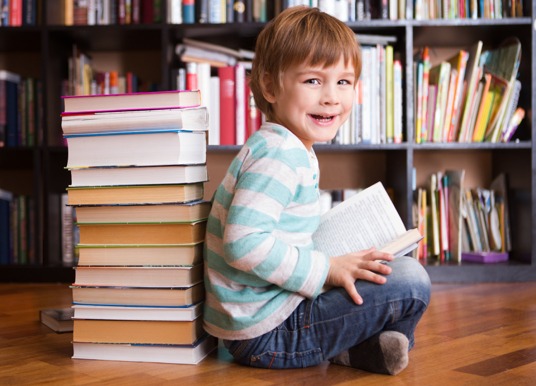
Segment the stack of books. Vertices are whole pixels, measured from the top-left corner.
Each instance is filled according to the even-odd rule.
[[[75,269],[75,281],[72,286],[74,317],[73,358],[194,364],[201,360],[218,345],[216,339],[207,335],[202,328],[202,302],[204,298],[202,248],[210,203],[203,200],[203,188],[207,178],[206,157],[208,114],[205,107],[200,106],[200,93],[196,91],[163,91],[158,92],[64,97],[64,111],[62,115],[62,129],[68,145],[67,167],[71,173],[71,185],[67,188],[68,204],[75,208],[79,230],[78,263]]]

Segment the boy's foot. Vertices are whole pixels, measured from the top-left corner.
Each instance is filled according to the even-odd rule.
[[[352,367],[367,371],[381,374],[396,375],[408,366],[409,358],[408,353],[409,341],[405,335],[396,331],[384,331],[376,335],[340,354],[330,360],[333,363]]]

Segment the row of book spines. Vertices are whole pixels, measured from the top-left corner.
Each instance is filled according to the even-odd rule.
[[[36,257],[35,253],[36,249],[35,228],[36,223],[35,208],[35,201],[32,197],[24,195],[14,194],[7,192],[7,194],[1,194],[0,201],[0,264],[31,264],[36,263]]]
[[[162,22],[162,5],[163,0],[61,0],[60,8],[56,7],[48,6],[47,11],[47,24],[52,25],[80,26],[87,25],[121,25],[144,24],[157,24]]]
[[[25,26],[32,26],[37,24],[38,6],[38,0],[4,0],[1,8],[0,6],[0,26],[8,26],[12,27]]]
[[[346,22],[371,19],[386,19],[395,20],[406,19],[406,0],[359,0],[347,2],[334,0],[326,1],[301,1],[281,0],[273,2],[262,0],[235,0],[231,1],[217,0],[171,0],[168,4],[166,21],[171,24],[215,23],[267,22],[283,9],[297,5],[319,6],[325,11]],[[117,25],[140,24],[157,24],[162,22],[162,0],[95,0],[87,1],[63,0],[59,13],[56,7],[47,9],[47,24],[74,25]],[[413,13],[416,20],[429,19],[488,18],[519,17],[524,15],[523,2],[518,0],[512,1],[487,0],[454,2],[446,0],[438,3],[419,0],[414,5]],[[44,6],[36,0],[7,0],[7,4],[0,12],[0,26],[29,26],[37,24],[38,8]]]
[[[147,82],[143,85],[138,75],[131,71],[121,73],[117,70],[101,71],[93,65],[91,57],[85,53],[80,51],[77,46],[73,46],[73,55],[68,59],[69,75],[68,79],[64,80],[62,86],[62,95],[84,95],[107,94],[130,93],[144,91],[150,91],[157,88],[154,84]]]
[[[202,105],[208,108],[210,118],[209,131],[209,145],[242,145],[255,132],[259,129],[264,119],[263,115],[256,105],[246,75],[246,68],[240,65],[213,67],[208,63],[195,63],[195,66],[189,66],[185,69],[179,69],[174,80],[176,89],[192,90],[199,89],[202,94]]]
[[[384,46],[379,44],[375,46],[364,45],[362,49],[363,67],[361,76],[357,83],[356,91],[355,104],[350,117],[341,128],[332,143],[337,144],[371,144],[400,143],[404,140],[403,131],[403,115],[402,111],[403,101],[402,89],[403,79],[402,63],[399,58],[399,54],[394,52],[393,46],[389,45]]]
[[[437,1],[415,0],[413,14],[415,20],[444,19],[497,19],[513,17],[524,17],[523,0],[504,1],[506,0],[465,0],[457,1],[447,0]]]
[[[43,111],[43,95],[42,82],[37,79],[29,77],[28,78],[17,76],[19,80],[17,82],[7,79],[0,79],[0,147],[26,147],[35,146],[43,143],[43,134],[42,125],[44,112]]]

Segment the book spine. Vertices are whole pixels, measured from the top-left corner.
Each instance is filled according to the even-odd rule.
[[[183,0],[182,3],[182,23],[187,24],[191,24],[195,23],[195,1],[193,0]]]
[[[235,122],[236,118],[235,101],[235,73],[234,66],[226,66],[218,69],[218,72],[220,80],[220,145],[234,145],[236,142],[236,137]]]

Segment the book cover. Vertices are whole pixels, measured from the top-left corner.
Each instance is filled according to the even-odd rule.
[[[96,205],[76,206],[77,218],[78,222],[85,223],[100,223],[121,222],[125,223],[146,222],[185,222],[202,220],[207,218],[212,204],[208,201],[203,201],[199,200],[193,202],[178,204],[124,205]]]
[[[149,287],[145,288],[137,286],[100,286],[74,285],[70,286],[74,304],[101,305],[143,306],[164,307],[179,307],[190,306],[200,302],[204,299],[205,291],[203,281],[189,286],[169,287]]]
[[[66,136],[68,148],[68,157],[67,168],[101,166],[142,166],[161,165],[202,164],[206,162],[206,133],[198,131],[186,131],[170,129],[141,132],[136,131],[116,133],[75,134]]]
[[[81,187],[68,187],[68,205],[95,205],[128,204],[152,204],[175,203],[185,203],[203,199],[204,189],[203,183],[193,183],[191,184],[176,184],[154,185],[103,186]]]
[[[192,321],[161,321],[139,320],[113,320],[91,319],[74,319],[73,341],[77,342],[100,343],[120,343],[143,344],[159,344],[192,345],[205,334],[202,325],[202,318],[200,317]]]
[[[148,264],[158,266],[180,266],[195,265],[202,262],[203,242],[198,242],[189,244],[159,244],[155,245],[147,244],[104,245],[84,244],[77,244],[78,265],[125,266],[140,266]]]
[[[43,324],[54,331],[58,333],[73,332],[73,320],[72,320],[74,313],[73,309],[70,307],[65,308],[58,308],[44,309],[40,310],[39,314],[39,318],[42,324]]]
[[[146,244],[154,245],[159,244],[191,244],[200,242],[204,240],[206,224],[206,220],[201,220],[194,222],[184,222],[168,223],[164,222],[142,223],[76,223],[79,229],[80,239],[80,244],[92,245],[132,245],[137,243],[141,245]]]
[[[153,110],[139,110],[108,112],[68,113],[62,113],[62,117],[61,124],[64,135],[86,133],[134,131],[145,131],[167,129],[186,130],[195,131],[199,130],[204,131],[208,130],[209,115],[206,107],[195,107],[193,108],[159,109]]]
[[[200,339],[193,345],[165,345],[143,344],[116,344],[81,342],[73,342],[73,358],[80,359],[112,360],[117,361],[150,362],[178,364],[187,364],[194,365],[199,363],[212,352],[217,349],[218,344],[218,340],[211,336],[207,336]]]
[[[199,303],[190,306],[176,307],[157,307],[135,306],[111,305],[98,305],[76,304],[72,306],[74,313],[74,319],[94,319],[117,320],[132,320],[177,321],[192,321],[196,319],[202,314],[203,304]]]
[[[175,165],[153,166],[138,166],[96,167],[70,168],[71,180],[71,186],[94,186],[101,185],[105,186],[112,185],[145,185],[168,184],[179,184],[205,182],[209,179],[206,164],[200,165]]]
[[[64,112],[69,113],[77,112],[79,113],[83,112],[133,110],[162,109],[193,107],[201,105],[201,98],[199,90],[172,90],[170,91],[161,91],[113,94],[85,95],[63,96]]]
[[[374,247],[392,254],[397,257],[408,253],[415,249],[422,237],[416,228],[407,230],[390,197],[381,182],[377,183],[359,192],[335,207],[322,216],[320,224],[313,236],[314,247],[329,256],[337,256]]]
[[[461,260],[465,262],[484,263],[499,263],[508,261],[509,257],[508,252],[496,252],[490,251],[488,252],[463,252],[461,255]]]
[[[111,267],[103,266],[79,266],[75,267],[75,286],[115,286],[138,287],[188,287],[203,281],[203,265],[199,264],[194,266],[126,266],[122,267],[116,266]]]

